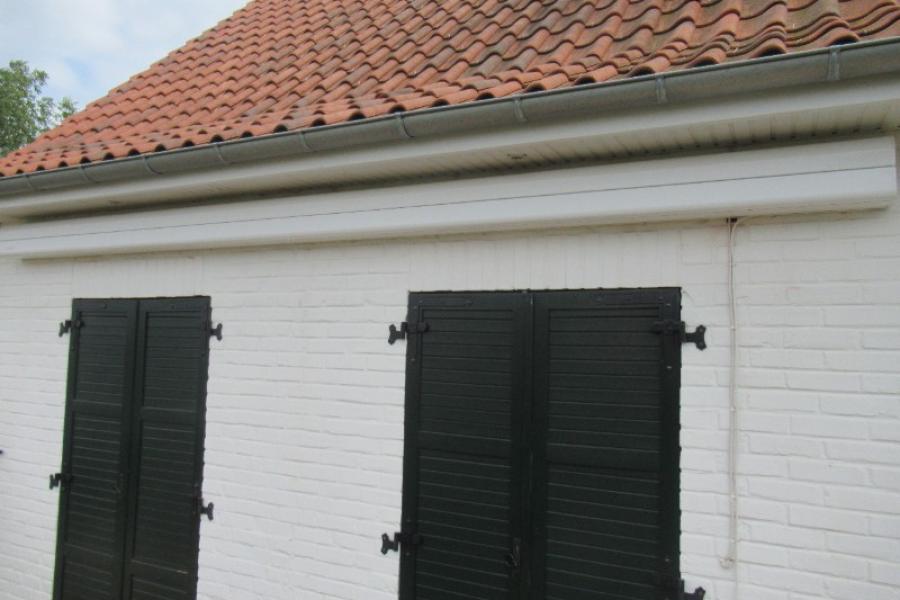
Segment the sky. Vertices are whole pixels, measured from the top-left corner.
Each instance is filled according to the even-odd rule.
[[[46,71],[50,77],[43,93],[57,99],[68,95],[82,108],[89,102],[105,95],[110,90],[230,15],[249,0],[0,0],[0,65],[6,66],[10,60],[23,59],[33,68]]]

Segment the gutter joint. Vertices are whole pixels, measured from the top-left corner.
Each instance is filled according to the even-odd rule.
[[[522,96],[518,96],[513,99],[513,106],[516,119],[521,123],[527,123],[528,120],[522,108]]]
[[[396,117],[398,128],[402,136],[408,139],[413,139],[413,136],[409,132],[406,125],[404,115],[398,113]]]
[[[657,75],[655,78],[655,85],[657,104],[665,104],[668,102],[668,98],[665,83],[665,77],[662,75]]]
[[[840,80],[841,76],[840,71],[840,46],[836,46],[829,49],[828,58],[828,62],[826,80],[831,82]]]
[[[297,132],[297,138],[299,141],[301,148],[306,152],[313,152],[313,149],[309,145],[306,139],[306,132],[302,130]]]
[[[148,161],[148,157],[147,155],[143,155],[143,161],[142,161],[147,171],[153,175],[162,175],[162,173],[157,171],[152,168]]]
[[[218,158],[221,163],[226,166],[230,166],[232,164],[227,160],[225,159],[222,153],[221,148],[221,143],[217,141],[214,145]]]
[[[79,170],[84,179],[88,182],[92,184],[97,184],[98,182],[90,177],[86,171],[85,166],[83,165],[79,165]]]

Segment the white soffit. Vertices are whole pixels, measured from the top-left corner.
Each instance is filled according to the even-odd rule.
[[[893,137],[887,137],[704,155],[394,187],[315,194],[216,205],[176,208],[0,227],[0,255],[27,258],[45,258],[336,241],[571,226],[855,210],[887,207],[898,195],[896,149]]]

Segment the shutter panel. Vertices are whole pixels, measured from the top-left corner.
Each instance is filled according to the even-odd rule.
[[[513,597],[520,571],[508,567],[505,560],[521,535],[522,486],[521,465],[515,453],[521,442],[519,412],[513,409],[522,396],[526,344],[522,344],[523,326],[527,319],[527,298],[519,294],[412,294],[410,300],[410,331],[416,331],[415,323],[427,322],[427,332],[408,336],[408,346],[403,533],[421,535],[420,545],[404,544],[401,562],[401,597],[405,600],[506,600]]]
[[[54,598],[65,600],[120,600],[121,564],[123,548],[126,481],[121,477],[127,458],[127,427],[133,376],[136,302],[111,300],[106,301],[76,301],[73,306],[73,322],[82,324],[73,329],[70,344],[68,386],[63,449],[63,480],[59,515],[57,562]]]
[[[677,399],[680,347],[675,337],[652,333],[654,321],[679,318],[681,297],[676,289],[656,290],[544,293],[535,295],[535,363],[536,427],[532,443],[535,450],[535,495],[533,512],[536,560],[534,598],[553,600],[647,600],[667,597],[666,580],[677,575],[677,494],[678,434]]]
[[[198,501],[201,487],[206,384],[208,364],[210,304],[208,298],[141,300],[138,313],[137,370],[130,467],[129,521],[125,567],[126,584],[125,597],[134,600],[187,600],[195,598],[199,525]]]

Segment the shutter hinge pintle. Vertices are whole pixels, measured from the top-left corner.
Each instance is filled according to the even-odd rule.
[[[422,543],[422,539],[420,535],[407,533],[395,532],[392,540],[387,533],[383,533],[381,537],[382,542],[381,553],[385,555],[390,551],[399,551],[400,545],[401,543],[405,546],[417,546]]]
[[[79,320],[66,320],[59,323],[59,337],[62,337],[67,334],[73,329],[80,329],[84,325],[83,321]]]
[[[407,322],[402,322],[399,328],[393,324],[389,326],[389,335],[388,342],[391,346],[399,339],[406,339],[408,334],[418,334],[427,332],[429,329],[429,324],[426,322],[419,322],[414,324],[414,327],[411,328]]]
[[[703,350],[707,347],[705,337],[706,327],[702,325],[697,326],[694,332],[687,332],[685,321],[663,320],[654,323],[651,330],[655,333],[666,334],[677,334],[682,344],[691,343],[695,344],[698,349]]]

